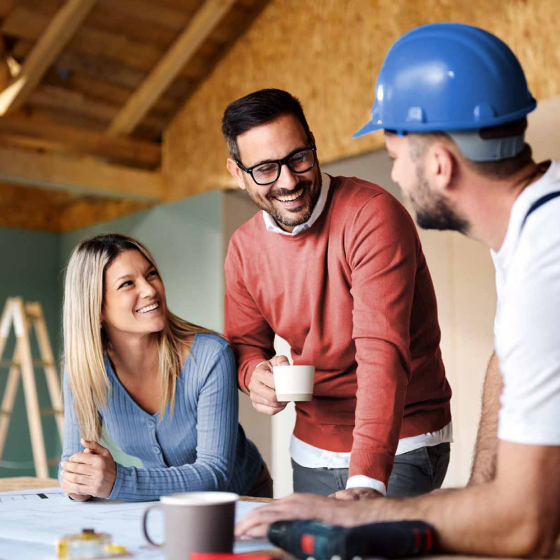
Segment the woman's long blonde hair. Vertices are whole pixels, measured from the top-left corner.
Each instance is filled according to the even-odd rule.
[[[108,340],[101,324],[105,271],[118,255],[129,250],[138,250],[155,269],[160,273],[153,257],[146,247],[136,240],[121,234],[104,234],[85,240],[74,249],[68,263],[65,280],[63,315],[64,355],[70,390],[73,394],[74,408],[81,435],[86,440],[99,441],[101,428],[98,411],[104,409],[107,403],[107,396],[110,386],[104,362],[104,353],[107,348]],[[184,349],[191,335],[198,333],[213,333],[208,329],[189,323],[170,312],[166,306],[166,326],[157,336],[159,360],[158,371],[162,387],[159,414],[162,419],[169,404],[171,413],[174,407],[176,379],[180,376]]]

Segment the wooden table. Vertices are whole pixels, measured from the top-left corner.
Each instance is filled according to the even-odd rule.
[[[0,478],[0,492],[34,489],[59,487],[58,480],[50,478],[46,479],[31,477],[15,477],[11,478]],[[267,498],[263,498],[241,497],[241,501],[268,503],[272,502],[274,500]]]
[[[59,486],[58,480],[54,479],[41,479],[33,477],[17,477],[13,478],[0,478],[0,492],[7,491],[22,490],[38,488],[50,488]],[[449,555],[433,555],[425,558],[436,560],[497,560],[494,558],[479,557],[471,556]],[[276,558],[289,559],[293,559],[293,557],[283,553],[277,549],[265,552],[269,554],[272,553]],[[248,501],[270,502],[272,500],[264,498],[242,498],[243,500]],[[560,538],[554,551],[552,558],[560,558]]]
[[[0,492],[34,489],[58,487],[59,485],[58,480],[49,478],[47,479],[43,479],[32,477],[15,477],[13,478],[0,478]]]

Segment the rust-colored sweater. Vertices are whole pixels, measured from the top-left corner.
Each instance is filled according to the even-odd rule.
[[[274,356],[273,341],[275,332],[290,344],[294,364],[310,364],[316,367],[313,401],[296,403],[297,418],[294,433],[300,440],[322,449],[338,452],[351,452],[349,476],[363,475],[388,483],[399,438],[414,436],[439,430],[449,423],[451,390],[446,378],[439,347],[440,335],[434,289],[415,227],[406,209],[391,195],[379,186],[355,178],[333,177],[325,209],[312,227],[293,237],[267,231],[261,211],[235,232],[229,246],[225,267],[227,284],[225,318],[225,334],[237,353],[239,386],[245,390],[257,364]]]

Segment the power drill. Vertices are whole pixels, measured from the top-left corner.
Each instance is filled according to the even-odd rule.
[[[316,560],[349,560],[374,556],[389,558],[400,558],[428,554],[432,548],[435,536],[435,529],[427,523],[420,521],[381,522],[348,528],[331,525],[311,520],[300,520],[298,521],[278,521],[271,525],[268,532],[269,541],[300,559],[305,560],[311,557]]]

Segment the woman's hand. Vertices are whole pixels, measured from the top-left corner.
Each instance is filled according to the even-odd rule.
[[[84,501],[92,497],[107,498],[111,493],[116,477],[116,465],[109,450],[97,443],[81,439],[81,443],[85,448],[84,452],[75,453],[68,461],[62,462],[62,487],[71,498],[77,501]]]

